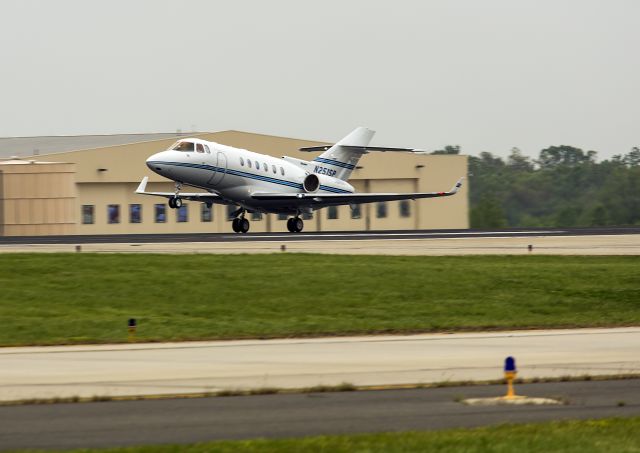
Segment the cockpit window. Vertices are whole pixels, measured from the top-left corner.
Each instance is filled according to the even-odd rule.
[[[197,152],[202,153],[204,153],[204,148],[202,144],[198,143],[196,146],[196,148]]]
[[[176,144],[172,149],[174,150],[181,151],[185,152],[194,151],[194,144],[193,142],[181,141]]]

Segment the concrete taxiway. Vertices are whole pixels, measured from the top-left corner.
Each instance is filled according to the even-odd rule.
[[[240,397],[227,397],[71,404],[14,406],[0,407],[0,450],[32,448],[64,449],[188,443],[225,439],[280,438],[327,434],[342,434],[389,431],[424,430],[565,419],[586,419],[640,415],[640,379],[612,381],[567,382],[521,385],[516,387],[518,392],[529,396],[561,398],[565,404],[548,406],[466,406],[458,401],[464,397],[480,398],[504,394],[504,386],[488,386],[353,392],[264,395]]]
[[[510,355],[516,357],[522,378],[630,374],[640,373],[640,328],[617,328],[481,333],[441,334],[305,339],[222,341],[184,343],[46,347],[13,347],[0,349],[0,401],[40,398],[142,395],[163,395],[214,392],[226,389],[301,388],[323,385],[336,385],[346,382],[359,386],[410,384],[449,381],[501,379],[503,358]]]

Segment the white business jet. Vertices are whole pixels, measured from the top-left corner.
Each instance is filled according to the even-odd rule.
[[[210,206],[214,203],[239,206],[233,214],[232,228],[236,232],[246,233],[250,227],[249,220],[244,216],[246,212],[286,214],[291,216],[286,223],[289,232],[301,232],[304,226],[301,215],[325,207],[330,206],[450,196],[455,194],[462,185],[461,178],[449,192],[405,193],[355,193],[354,188],[347,181],[362,155],[372,151],[388,152],[392,151],[422,152],[416,149],[404,148],[372,147],[368,145],[375,132],[360,126],[333,146],[318,146],[301,148],[301,152],[325,151],[311,162],[289,157],[278,158],[195,138],[181,139],[169,148],[149,157],[145,163],[151,170],[175,182],[175,192],[146,192],[148,177],[144,177],[136,191],[137,194],[167,197],[170,208],[181,208],[184,200],[203,202]],[[204,189],[204,193],[181,193],[183,185]]]

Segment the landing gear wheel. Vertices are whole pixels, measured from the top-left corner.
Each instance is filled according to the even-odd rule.
[[[232,228],[234,232],[238,233],[241,231],[240,226],[240,218],[234,218],[232,221]]]
[[[296,218],[289,218],[287,222],[287,228],[290,232],[295,233],[300,232],[303,230],[304,224],[303,220],[298,217],[294,217]]]
[[[250,225],[249,221],[245,218],[240,218],[238,224],[239,224],[240,232],[242,233],[246,233],[249,231]]]
[[[170,208],[175,209],[176,207],[175,203],[175,199],[172,197],[168,199],[168,204]]]
[[[182,207],[183,203],[182,199],[177,197],[175,197],[173,203],[175,208],[177,209]]]

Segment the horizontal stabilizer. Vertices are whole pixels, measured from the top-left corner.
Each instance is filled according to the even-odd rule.
[[[414,153],[425,154],[429,152],[421,149],[409,148],[396,148],[388,147],[366,146],[337,145],[346,150],[363,153],[364,154],[372,151],[381,152],[409,152]],[[299,149],[300,151],[305,152],[316,152],[325,151],[331,148],[334,145],[322,145],[324,146],[304,147]]]

